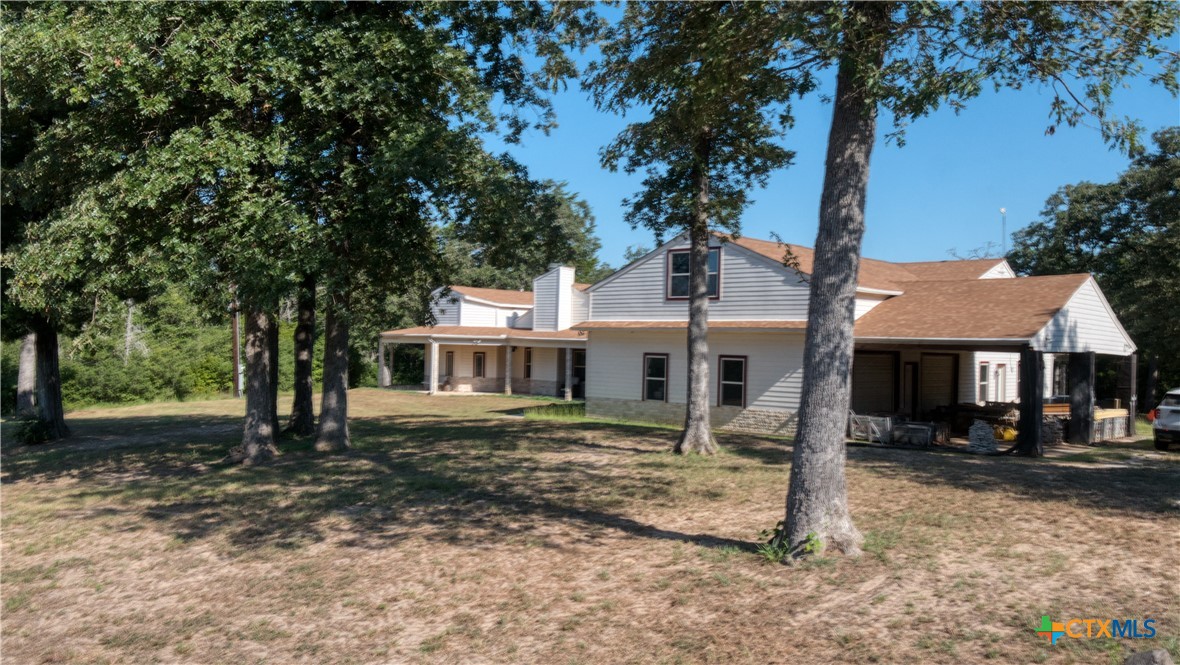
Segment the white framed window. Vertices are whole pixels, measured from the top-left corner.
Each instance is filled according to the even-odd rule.
[[[666,298],[671,300],[678,299],[688,299],[690,295],[691,276],[690,271],[690,249],[669,250],[666,272]],[[719,298],[720,290],[720,248],[710,248],[708,256],[707,271],[707,288],[708,296],[713,299]]]
[[[667,401],[668,365],[668,354],[648,353],[643,356],[644,377],[643,396],[644,401]]]
[[[718,393],[718,404],[722,406],[735,406],[744,408],[746,404],[746,372],[747,358],[743,356],[719,356],[718,378],[719,382]]]
[[[1007,368],[1006,364],[997,364],[995,371],[995,393],[997,402],[1008,402],[1007,385]]]
[[[989,401],[989,363],[985,362],[979,363],[978,380],[978,396],[977,401],[981,402],[985,402]]]
[[[475,352],[473,355],[473,377],[478,377],[480,378],[485,377],[486,365],[486,352]]]

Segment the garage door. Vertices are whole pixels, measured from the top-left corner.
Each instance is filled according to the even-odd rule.
[[[921,360],[921,386],[920,409],[923,413],[928,413],[938,407],[952,404],[955,400],[956,388],[954,384],[955,378],[955,367],[959,356],[951,355],[943,355],[923,354]]]
[[[885,413],[890,414],[895,411],[895,396],[896,384],[894,355],[885,353],[855,353],[853,365],[851,409],[859,414]]]

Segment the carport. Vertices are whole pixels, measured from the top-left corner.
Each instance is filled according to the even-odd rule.
[[[1010,279],[989,279],[918,283],[908,287],[904,294],[884,301],[858,319],[855,330],[855,351],[852,384],[852,410],[895,414],[912,419],[929,418],[941,409],[971,403],[990,402],[993,395],[1019,406],[1017,451],[1035,457],[1043,453],[1042,428],[1046,398],[1050,398],[1053,368],[1045,364],[1047,353],[1066,362],[1069,441],[1092,444],[1095,430],[1095,355],[1107,355],[1122,358],[1117,400],[1127,409],[1126,434],[1134,434],[1135,401],[1135,346],[1090,275],[1065,275]]]

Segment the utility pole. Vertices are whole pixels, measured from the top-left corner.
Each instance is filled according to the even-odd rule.
[[[1006,208],[1000,208],[1001,218],[1001,224],[1002,228],[1001,232],[1002,236],[1002,256],[1006,258],[1007,252],[1006,216]]]

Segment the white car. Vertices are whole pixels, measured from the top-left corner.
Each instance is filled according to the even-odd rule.
[[[1155,448],[1159,450],[1168,450],[1170,444],[1180,444],[1180,387],[1169,391],[1158,406],[1152,413],[1153,429]]]

